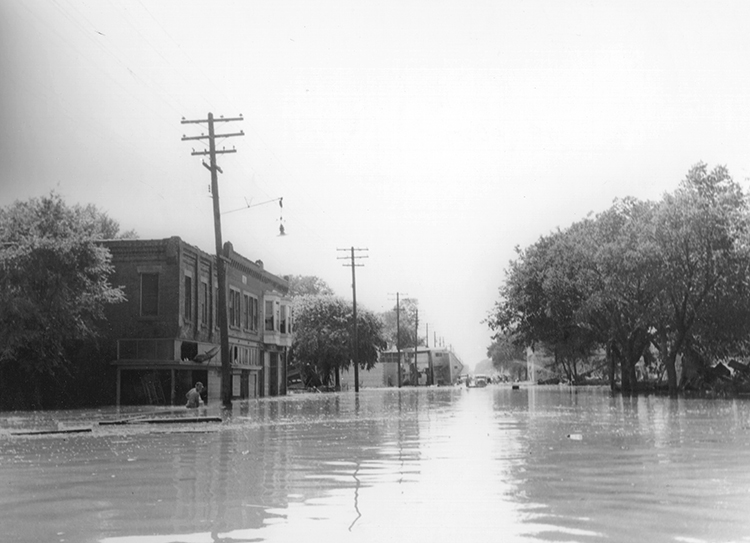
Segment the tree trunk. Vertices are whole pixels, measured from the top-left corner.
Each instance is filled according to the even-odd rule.
[[[609,377],[610,387],[611,391],[614,391],[616,386],[616,367],[614,355],[611,341],[607,341],[606,354],[609,365],[608,372],[609,370]]]
[[[336,392],[341,390],[340,379],[340,371],[338,365],[335,369],[335,388]]]
[[[636,366],[642,355],[642,351],[637,353],[637,351],[631,354],[632,358],[629,362],[629,366],[631,389],[633,392],[637,392],[638,382],[637,374],[636,370]]]
[[[660,357],[665,367],[667,374],[668,392],[671,397],[676,397],[678,389],[677,384],[676,363],[676,352],[671,352],[668,345],[668,338],[666,330],[662,328],[658,330],[659,340],[659,347]]]
[[[630,361],[629,356],[626,354],[619,356],[620,363],[621,385],[621,390],[623,394],[632,394],[633,390],[632,388],[630,367],[629,369]]]

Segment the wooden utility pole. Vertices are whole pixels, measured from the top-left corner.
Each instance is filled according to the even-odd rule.
[[[183,136],[181,141],[194,140],[208,140],[209,149],[200,151],[192,150],[192,156],[209,156],[209,164],[202,163],[211,173],[211,190],[213,201],[213,207],[216,253],[216,259],[218,286],[218,316],[220,332],[221,370],[221,400],[224,407],[231,407],[232,394],[231,379],[231,366],[228,331],[227,298],[227,293],[225,263],[226,258],[223,253],[223,247],[220,216],[220,209],[218,179],[217,173],[224,173],[216,162],[216,154],[235,153],[235,148],[216,150],[215,139],[245,135],[243,131],[237,133],[221,134],[215,134],[214,123],[223,122],[242,121],[244,117],[228,118],[221,117],[215,120],[212,113],[208,113],[208,118],[200,120],[190,120],[182,119],[181,124],[208,124],[208,135],[192,136]]]
[[[336,249],[339,251],[350,251],[351,264],[342,264],[352,268],[353,313],[353,330],[352,353],[354,368],[355,392],[359,393],[359,372],[358,339],[358,326],[356,294],[356,279],[355,268],[364,266],[361,264],[356,264],[355,259],[367,258],[367,256],[355,256],[355,250],[359,252],[369,250],[366,248],[359,248],[355,249],[353,246],[349,249]],[[345,259],[348,257],[339,257],[339,259]]]
[[[396,295],[397,319],[397,334],[396,338],[397,360],[397,372],[398,388],[402,388],[401,362],[400,337],[400,303],[399,294],[397,291]]]
[[[419,381],[418,377],[417,368],[417,354],[419,330],[419,312],[417,307],[416,311],[415,324],[415,336],[414,359],[414,363],[412,373],[414,385],[417,386]]]
[[[397,324],[396,347],[398,359],[397,360],[398,384],[398,388],[402,388],[402,369],[401,360],[400,337],[400,294],[405,294],[403,293],[396,292],[396,316]]]

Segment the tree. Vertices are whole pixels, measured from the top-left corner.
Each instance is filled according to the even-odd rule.
[[[694,166],[675,192],[654,203],[628,198],[616,201],[611,208],[591,219],[586,219],[540,239],[525,250],[517,250],[518,258],[511,262],[494,311],[487,321],[499,340],[504,334],[523,346],[541,345],[554,354],[555,363],[575,379],[577,361],[589,357],[594,347],[605,348],[610,362],[610,380],[614,387],[616,363],[620,366],[620,380],[623,392],[633,392],[637,384],[636,364],[643,358],[646,365],[654,364],[649,347],[653,344],[659,350],[662,367],[666,369],[669,391],[677,393],[676,357],[681,354],[708,364],[710,360],[750,351],[750,332],[745,325],[750,319],[750,216],[745,195],[722,166],[709,172],[705,164]]]
[[[578,379],[580,363],[588,358],[597,344],[597,336],[582,318],[582,312],[586,295],[585,287],[590,255],[585,254],[588,245],[581,243],[580,230],[587,228],[583,223],[565,231],[558,231],[548,236],[544,236],[526,250],[517,249],[518,258],[510,264],[505,283],[500,290],[500,300],[496,303],[495,312],[488,319],[489,326],[496,332],[493,339],[511,338],[520,347],[542,347],[553,355],[553,366],[572,382]]]
[[[125,300],[123,292],[107,283],[112,270],[109,251],[95,241],[115,237],[119,228],[118,224],[92,206],[67,206],[58,194],[52,193],[48,196],[16,203],[0,211],[0,388],[0,399],[3,407],[47,407],[67,382],[76,379],[79,369],[73,355],[85,342],[94,340],[99,336],[105,305]]]
[[[353,318],[353,307],[341,298],[333,296],[298,296],[294,302],[295,335],[292,347],[293,360],[307,386],[331,386],[331,379],[336,377],[339,371],[350,366],[352,358]],[[383,334],[382,320],[366,309],[358,307],[358,357],[361,369],[371,369],[377,361],[379,352],[385,349],[386,343]]]
[[[491,359],[493,367],[500,373],[504,373],[515,379],[523,379],[526,372],[526,350],[506,334],[497,334],[492,343],[487,349],[487,356]]]
[[[417,346],[424,344],[424,340],[418,337],[416,328],[418,304],[416,299],[409,298],[399,299],[400,307],[399,309],[394,304],[394,308],[381,314],[381,318],[384,324],[384,335],[387,341],[389,348],[396,348],[397,344],[397,334],[399,338],[398,346],[402,349],[414,348],[416,342]]]
[[[581,317],[595,334],[599,344],[605,347],[610,367],[610,383],[613,388],[616,363],[620,366],[620,379],[623,392],[633,392],[637,386],[636,365],[647,350],[652,340],[652,325],[658,293],[663,286],[658,249],[652,241],[653,219],[655,204],[631,198],[615,201],[612,207],[595,218],[585,239],[587,246],[587,283]]]
[[[750,269],[750,255],[747,200],[740,186],[732,180],[725,167],[717,167],[709,172],[705,164],[699,163],[692,168],[675,193],[664,195],[659,207],[654,232],[654,239],[659,249],[662,261],[661,273],[664,279],[664,287],[659,298],[661,313],[655,324],[658,339],[657,344],[667,371],[670,394],[677,392],[676,357],[690,349],[703,348],[705,358],[721,353],[715,348],[734,346],[747,342],[748,331],[744,324],[750,313],[750,290],[747,282]]]
[[[328,284],[322,279],[316,276],[292,275],[288,276],[289,284],[289,295],[292,297],[314,295],[333,296],[334,292]]]

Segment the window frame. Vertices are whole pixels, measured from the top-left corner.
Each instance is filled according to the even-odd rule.
[[[140,294],[139,299],[139,315],[142,317],[159,317],[160,287],[160,274],[157,272],[141,272],[139,279]],[[149,309],[153,306],[153,311],[145,312],[144,295],[144,279],[146,277],[155,279],[153,285],[149,285],[155,292],[148,297]]]
[[[184,289],[183,296],[183,301],[184,305],[183,310],[183,317],[186,322],[193,322],[193,276],[185,272],[183,279],[183,285]]]
[[[201,279],[200,283],[199,292],[199,301],[198,299],[199,307],[199,315],[201,327],[207,327],[208,325],[209,313],[208,308],[209,304],[208,293],[208,281]]]

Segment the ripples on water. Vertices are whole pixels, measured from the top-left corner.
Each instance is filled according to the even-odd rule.
[[[414,542],[470,541],[664,541],[707,542],[750,541],[750,403],[739,400],[673,400],[655,397],[623,398],[598,389],[488,387],[484,389],[449,388],[362,390],[357,398],[353,393],[290,396],[238,403],[221,424],[97,426],[95,421],[144,413],[123,411],[20,413],[0,418],[0,540],[139,543],[287,541],[298,540]],[[26,428],[77,427],[91,425],[91,433],[31,436],[11,435],[11,431]]]

